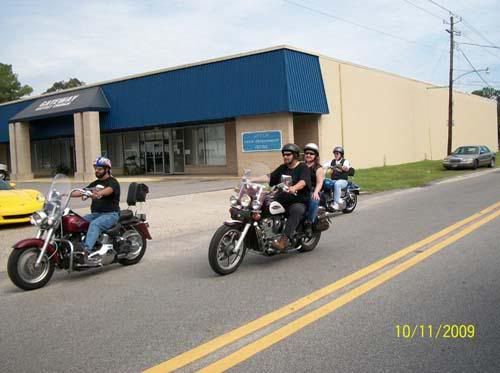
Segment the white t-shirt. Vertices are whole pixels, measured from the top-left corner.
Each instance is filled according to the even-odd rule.
[[[332,159],[324,163],[323,162],[323,166],[322,167],[326,169],[331,166],[333,159]],[[343,167],[344,166],[349,168],[351,167],[349,161],[346,159],[344,159]]]

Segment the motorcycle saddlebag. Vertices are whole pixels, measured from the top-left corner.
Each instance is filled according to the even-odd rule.
[[[324,218],[325,219],[317,219],[315,223],[314,223],[312,227],[314,232],[321,232],[327,230],[329,227],[329,223],[328,219]]]

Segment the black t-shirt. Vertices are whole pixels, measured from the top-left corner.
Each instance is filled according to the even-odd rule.
[[[93,199],[91,206],[91,212],[96,213],[119,212],[120,210],[119,204],[120,198],[120,186],[118,182],[115,178],[110,176],[106,179],[102,180],[97,180],[89,184],[86,188],[94,188],[101,184],[104,188],[109,187],[113,188],[113,193],[107,196],[104,196],[100,199]]]
[[[281,175],[287,175],[292,176],[292,180],[291,185],[296,185],[299,181],[304,180],[306,184],[306,186],[297,192],[297,196],[289,195],[290,197],[294,197],[295,202],[300,202],[304,203],[308,201],[310,197],[311,185],[311,176],[309,167],[303,163],[299,163],[296,167],[292,169],[288,168],[285,164],[280,165],[277,169],[272,172],[270,176],[270,186],[278,185],[281,181]]]

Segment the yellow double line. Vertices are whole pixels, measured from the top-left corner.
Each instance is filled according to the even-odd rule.
[[[217,372],[226,370],[234,366],[289,336],[394,277],[477,229],[500,215],[500,201],[493,205],[434,234],[395,253],[337,281],[277,310],[267,314],[253,321],[168,360],[147,370],[147,373],[170,372],[194,362],[242,338],[302,309],[344,287],[373,273],[419,249],[429,245],[437,240],[444,239],[420,253],[388,270],[326,304],[302,316],[269,334],[247,345],[224,358],[215,362],[200,371],[205,372]],[[469,225],[453,235],[446,237],[456,230],[463,227]]]

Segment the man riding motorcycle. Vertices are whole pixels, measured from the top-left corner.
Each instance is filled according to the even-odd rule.
[[[270,187],[280,183],[282,175],[287,175],[292,177],[291,184],[287,192],[279,192],[275,199],[287,210],[288,218],[284,230],[284,235],[272,243],[273,248],[283,251],[287,248],[292,237],[301,220],[304,216],[311,192],[311,181],[310,170],[305,164],[298,161],[300,149],[296,144],[287,144],[282,147],[283,163],[270,174]]]
[[[334,182],[334,201],[333,210],[341,210],[340,206],[343,202],[340,197],[342,188],[345,188],[348,184],[348,173],[350,168],[350,164],[348,160],[344,158],[344,149],[340,146],[336,146],[333,150],[334,158],[328,161],[323,164],[323,168],[327,169],[332,167],[333,171],[331,178]]]
[[[92,252],[95,244],[100,234],[116,225],[119,219],[120,207],[119,208],[120,194],[120,186],[117,180],[111,176],[111,162],[108,158],[99,156],[96,159],[93,164],[97,180],[89,184],[86,188],[93,190],[92,196],[91,213],[82,217],[90,223],[85,239],[84,247],[79,249],[83,250],[84,257],[86,262],[91,263],[99,262],[101,256],[104,254],[99,251]],[[82,193],[76,191],[71,194],[71,197],[81,197]]]

